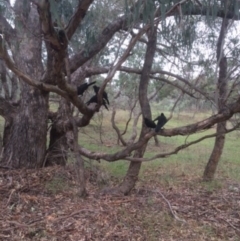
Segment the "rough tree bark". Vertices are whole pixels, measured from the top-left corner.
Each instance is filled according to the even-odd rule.
[[[3,61],[1,59],[0,62],[0,74],[2,85],[1,87],[3,88],[4,92],[5,99],[8,100],[10,99],[10,95],[7,81],[7,73],[5,65]]]
[[[63,98],[60,101],[59,106],[56,117],[51,121],[53,121],[52,126],[50,132],[50,137],[49,147],[47,151],[47,157],[45,166],[48,166],[56,164],[59,165],[66,165],[67,158],[68,154],[68,142],[66,134],[72,129],[72,125],[70,123],[70,118],[72,118],[72,109],[69,101],[68,101]]]
[[[78,128],[76,122],[74,118],[71,118],[72,130],[73,137],[72,140],[72,148],[75,155],[75,159],[76,171],[78,180],[79,188],[79,195],[80,197],[84,197],[87,196],[86,185],[86,181],[84,167],[84,160],[78,150]],[[71,145],[70,143],[69,145]]]
[[[225,37],[228,24],[228,20],[227,19],[223,19],[220,33],[217,45],[217,63],[219,63],[219,67],[218,88],[218,98],[217,102],[218,106],[218,110],[219,112],[224,109],[225,104],[226,100],[227,90],[227,58],[226,58],[222,49],[223,47],[223,42]],[[214,147],[208,162],[205,168],[204,175],[203,173],[203,178],[205,181],[209,181],[213,180],[219,162],[221,157],[224,146],[225,141],[226,121],[217,124],[217,131],[216,129],[217,135],[215,141]]]
[[[8,137],[5,141],[4,146],[4,152],[2,161],[3,165],[14,168],[19,168],[23,167],[32,168],[40,167],[42,164],[45,156],[46,148],[47,119],[48,101],[48,94],[41,91],[30,86],[24,82],[20,82],[21,92],[19,108],[18,107],[14,116],[5,128],[4,133],[8,131]],[[17,13],[23,13],[19,21],[23,21],[25,24],[15,23],[17,36],[21,36],[21,41],[12,45],[13,56],[16,66],[35,79],[40,79],[43,72],[43,68],[41,60],[41,51],[42,41],[40,37],[36,39],[36,36],[41,36],[41,32],[38,15],[36,7],[30,6],[31,2],[17,1],[15,5],[15,9]],[[22,34],[23,28],[27,29],[24,35]]]
[[[157,32],[157,28],[155,27],[156,28],[151,28],[148,33],[148,40],[146,53],[143,67],[142,72],[140,79],[139,90],[139,100],[142,112],[142,115],[151,118],[151,110],[147,96],[148,85],[149,81],[149,74],[151,70],[155,52],[156,48]],[[138,179],[138,175],[141,167],[141,162],[131,162],[128,169],[127,173],[123,181],[119,186],[119,190],[122,194],[126,195],[134,188],[135,184]],[[135,157],[143,157],[147,144],[147,143],[140,149],[135,151],[134,156]],[[142,122],[142,128],[139,139],[141,139],[146,133],[148,131],[144,124],[144,122]]]

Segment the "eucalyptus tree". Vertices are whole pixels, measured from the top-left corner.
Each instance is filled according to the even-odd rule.
[[[157,81],[171,86],[179,92],[178,100],[181,96],[186,95],[196,99],[206,99],[213,102],[212,96],[206,92],[201,83],[192,81],[192,76],[188,74],[196,69],[193,62],[206,62],[204,55],[196,46],[200,35],[199,28],[201,22],[211,30],[211,23],[218,23],[220,19],[239,20],[239,10],[238,1],[192,1],[188,0],[176,1],[163,0],[159,1],[125,1],[124,4],[120,1],[81,0],[77,1],[31,0],[17,0],[12,8],[7,0],[0,4],[0,57],[3,61],[3,65],[13,90],[17,80],[19,88],[19,99],[8,98],[8,91],[0,100],[0,113],[5,120],[3,157],[1,161],[1,166],[13,168],[38,168],[44,165],[55,163],[65,165],[64,156],[68,149],[74,150],[79,167],[83,168],[83,156],[98,160],[101,159],[112,162],[122,159],[131,161],[125,178],[117,190],[123,194],[127,194],[134,186],[138,176],[142,161],[147,161],[144,154],[148,141],[157,135],[165,136],[184,135],[192,134],[220,122],[227,120],[240,111],[240,99],[237,95],[225,104],[226,108],[220,108],[218,113],[202,121],[178,128],[162,130],[161,132],[149,131],[142,121],[141,132],[137,141],[130,142],[119,151],[112,154],[91,151],[77,144],[78,137],[77,128],[83,128],[89,124],[92,118],[100,110],[103,91],[110,83],[117,71],[123,71],[129,74],[135,74],[139,76],[138,95],[142,116],[151,118],[151,110],[148,97],[148,88],[150,81]],[[86,106],[83,99],[77,96],[77,85],[84,82],[86,78],[106,73],[98,95],[98,101],[96,105]],[[139,43],[143,44],[143,56],[138,68],[134,68],[125,62],[134,54],[134,46]],[[55,93],[61,97],[59,108],[57,112],[49,111],[49,93]],[[175,153],[199,141],[185,144],[168,153],[158,153],[150,159],[162,158]],[[50,132],[50,146],[47,152],[47,133],[49,120],[53,121]],[[82,115],[73,117],[72,106],[76,107]],[[177,69],[189,65],[185,75]],[[80,171],[82,183],[85,175]],[[170,63],[171,69],[165,69]],[[4,72],[1,77],[4,83]],[[84,185],[81,193],[85,192]]]
[[[214,96],[214,102],[216,106],[217,111],[220,112],[225,109],[229,99],[234,98],[234,91],[236,93],[236,87],[240,85],[239,78],[239,73],[236,73],[236,69],[238,64],[233,66],[229,66],[228,61],[232,59],[238,62],[238,56],[234,58],[234,52],[240,47],[235,44],[238,42],[237,35],[234,40],[230,38],[230,40],[225,38],[230,35],[228,33],[231,29],[229,25],[230,21],[225,18],[223,18],[220,31],[219,36],[217,40],[216,57],[216,65],[218,68],[218,72],[216,75],[216,88]],[[213,180],[217,167],[218,163],[220,160],[224,146],[226,129],[227,125],[227,121],[217,123],[215,143],[210,157],[204,172],[203,178],[206,180]],[[233,41],[235,45],[235,48],[234,51],[231,50],[229,44]],[[235,126],[238,127],[239,123]]]

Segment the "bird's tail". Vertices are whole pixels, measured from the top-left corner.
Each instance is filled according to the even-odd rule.
[[[90,83],[87,85],[90,86],[96,83],[96,81],[94,81]]]
[[[156,133],[160,131],[161,127],[160,125],[157,125],[155,129],[155,131]]]
[[[108,98],[106,98],[106,101],[109,106],[110,104]]]
[[[109,110],[107,106],[105,101],[103,99],[103,104],[105,108],[109,111]]]

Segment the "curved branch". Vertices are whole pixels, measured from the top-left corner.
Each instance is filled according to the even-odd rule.
[[[150,75],[150,78],[161,81],[168,84],[173,86],[179,89],[183,92],[190,96],[191,97],[195,99],[197,99],[197,97],[196,97],[191,93],[185,89],[181,86],[176,83],[176,81],[170,81],[165,78],[159,77],[155,77],[154,75]]]
[[[174,149],[173,151],[165,153],[161,153],[156,155],[151,158],[133,158],[129,157],[125,158],[125,160],[132,161],[141,162],[145,162],[154,160],[158,158],[164,158],[174,154],[176,154],[181,150],[185,149],[190,146],[200,142],[206,139],[215,137],[223,134],[223,133],[217,133],[216,131],[216,133],[209,135],[204,136],[194,141],[192,141],[186,144],[181,145]],[[234,127],[228,130],[224,131],[224,135],[225,134],[231,132],[235,130],[239,127],[239,124]]]
[[[202,91],[198,88],[182,77],[173,73],[161,70],[152,70],[150,73],[149,77],[153,79],[159,80],[171,85],[179,89],[191,97],[197,99],[197,97],[193,94],[175,82],[170,81],[165,78],[155,76],[153,75],[158,73],[162,74],[165,74],[176,78],[177,79],[178,79],[187,85],[192,89],[199,93],[211,101],[212,101],[212,97],[211,99],[206,93]],[[85,69],[86,73],[86,77],[91,77],[89,76],[96,75],[106,73],[109,71],[110,67],[101,67],[97,66],[99,67],[88,67]],[[140,69],[133,68],[122,66],[120,67],[119,67],[118,71],[120,71],[128,73],[132,73],[140,75],[142,72],[142,70]]]
[[[130,112],[129,117],[126,123],[124,131],[121,133],[121,136],[125,135],[126,131],[127,133],[128,126],[132,118],[133,111],[137,104],[138,100],[136,99],[133,104],[134,105],[130,108]]]
[[[98,39],[95,44],[93,44],[87,48],[86,46],[76,54],[70,59],[70,69],[71,73],[73,72],[94,56],[101,50],[106,46],[109,41],[117,31],[123,29],[126,24],[126,20],[125,17],[120,17],[122,18],[119,18],[115,21],[111,23],[106,27],[103,30],[97,39]]]
[[[126,146],[127,144],[124,140],[122,136],[118,127],[116,126],[115,121],[115,119],[114,121],[116,113],[115,106],[112,113],[111,121],[113,129],[116,131],[118,138],[121,142],[123,146]]]
[[[192,85],[189,81],[184,78],[180,76],[167,71],[165,71],[158,69],[160,70],[155,70],[150,73],[154,74],[158,74],[156,73],[160,74],[167,75],[175,78],[179,80],[187,85],[191,88],[195,90],[195,91],[199,93],[208,99],[208,100],[213,101],[213,98],[212,98],[205,93],[194,85]]]
[[[2,46],[0,48],[0,57],[2,57],[5,61],[6,64],[9,69],[13,72],[20,78],[26,82],[28,84],[32,86],[40,89],[45,91],[52,92],[56,93],[66,98],[68,98],[67,93],[55,86],[48,84],[43,83],[39,81],[33,79],[29,76],[26,74],[25,74],[16,67],[14,63],[11,59],[6,50],[7,49],[3,49]],[[0,36],[0,44],[1,46],[2,44],[2,40]]]
[[[164,129],[157,135],[166,136],[170,136],[168,137],[179,135],[189,135],[210,127],[215,124],[230,119],[234,113],[240,113],[240,97],[236,102],[228,106],[228,109],[218,114],[212,116],[206,119],[196,123],[181,127],[172,129]],[[136,142],[113,154],[109,154],[90,151],[82,147],[79,148],[79,153],[89,158],[97,160],[103,159],[109,162],[113,162],[118,160],[123,159],[130,161],[137,161],[138,159],[133,159],[129,157],[132,151],[136,150],[143,147],[152,137],[156,135],[155,131],[150,131],[143,136]],[[140,161],[144,161],[149,159],[139,158],[139,162]],[[165,153],[159,155],[169,155]],[[230,132],[231,130],[227,130]]]
[[[85,148],[81,147],[79,147],[79,153],[84,156],[95,160],[99,160],[101,159],[105,160],[109,162],[113,162],[118,160],[123,159],[131,154],[131,152],[140,148],[147,143],[150,138],[154,135],[154,132],[149,132],[138,141],[135,143],[126,147],[120,151],[117,152],[113,154],[102,153],[98,152],[94,152],[90,151]]]
[[[85,17],[86,13],[93,1],[94,0],[82,0],[81,2],[80,0],[77,8],[74,14],[71,18],[66,28],[67,38],[70,39],[72,39],[71,38],[75,32],[77,28],[80,24],[84,17]]]
[[[50,43],[51,47],[56,50],[58,51],[67,47],[67,42],[66,37],[60,41],[59,36],[57,35],[59,35],[58,31],[55,31],[53,24],[51,11],[50,10],[50,1],[42,1],[39,3],[34,2],[37,6],[37,8],[40,20],[41,20],[41,28],[47,43]],[[57,26],[60,27],[61,29],[61,26]]]
[[[16,67],[14,63],[11,59],[3,43],[1,36],[0,37],[0,55],[4,60],[8,68],[12,71],[20,78],[28,84],[41,90],[49,92],[53,92],[58,94],[68,100],[76,106],[80,112],[84,114],[84,118],[83,122],[86,123],[87,119],[91,120],[90,119],[93,115],[95,113],[95,109],[93,110],[87,107],[81,99],[82,98],[78,98],[76,88],[73,87],[65,82],[61,82],[61,89],[53,85],[47,84],[33,79],[29,76],[21,71]]]
[[[140,110],[136,115],[134,119],[133,124],[132,133],[128,141],[128,145],[133,143],[137,136],[137,124],[139,119],[141,115],[141,114]]]
[[[173,114],[173,112],[175,109],[178,103],[184,95],[184,93],[182,92],[177,99],[174,104],[170,112],[170,115],[168,119],[166,120],[168,121],[172,118]]]

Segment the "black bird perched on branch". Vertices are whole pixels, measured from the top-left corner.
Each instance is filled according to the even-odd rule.
[[[156,125],[155,132],[157,132],[166,124],[168,120],[167,119],[163,113],[161,113],[161,115],[157,117],[154,121],[158,120],[157,127]]]
[[[77,94],[79,95],[83,95],[83,94],[88,88],[90,86],[96,83],[96,81],[93,82],[88,84],[88,83],[81,84],[81,85],[77,87]]]
[[[107,93],[104,91],[103,92],[103,100],[104,98],[109,106],[110,103],[109,102]],[[97,86],[95,85],[94,84],[93,88],[97,96],[99,90],[101,89]]]
[[[145,125],[149,128],[155,128],[158,126],[154,123],[155,122],[145,117],[144,120]]]
[[[98,103],[98,99],[97,95],[95,95],[89,99],[86,103],[88,105],[92,103]],[[107,110],[109,110],[106,103],[104,99],[103,98],[102,103]]]

